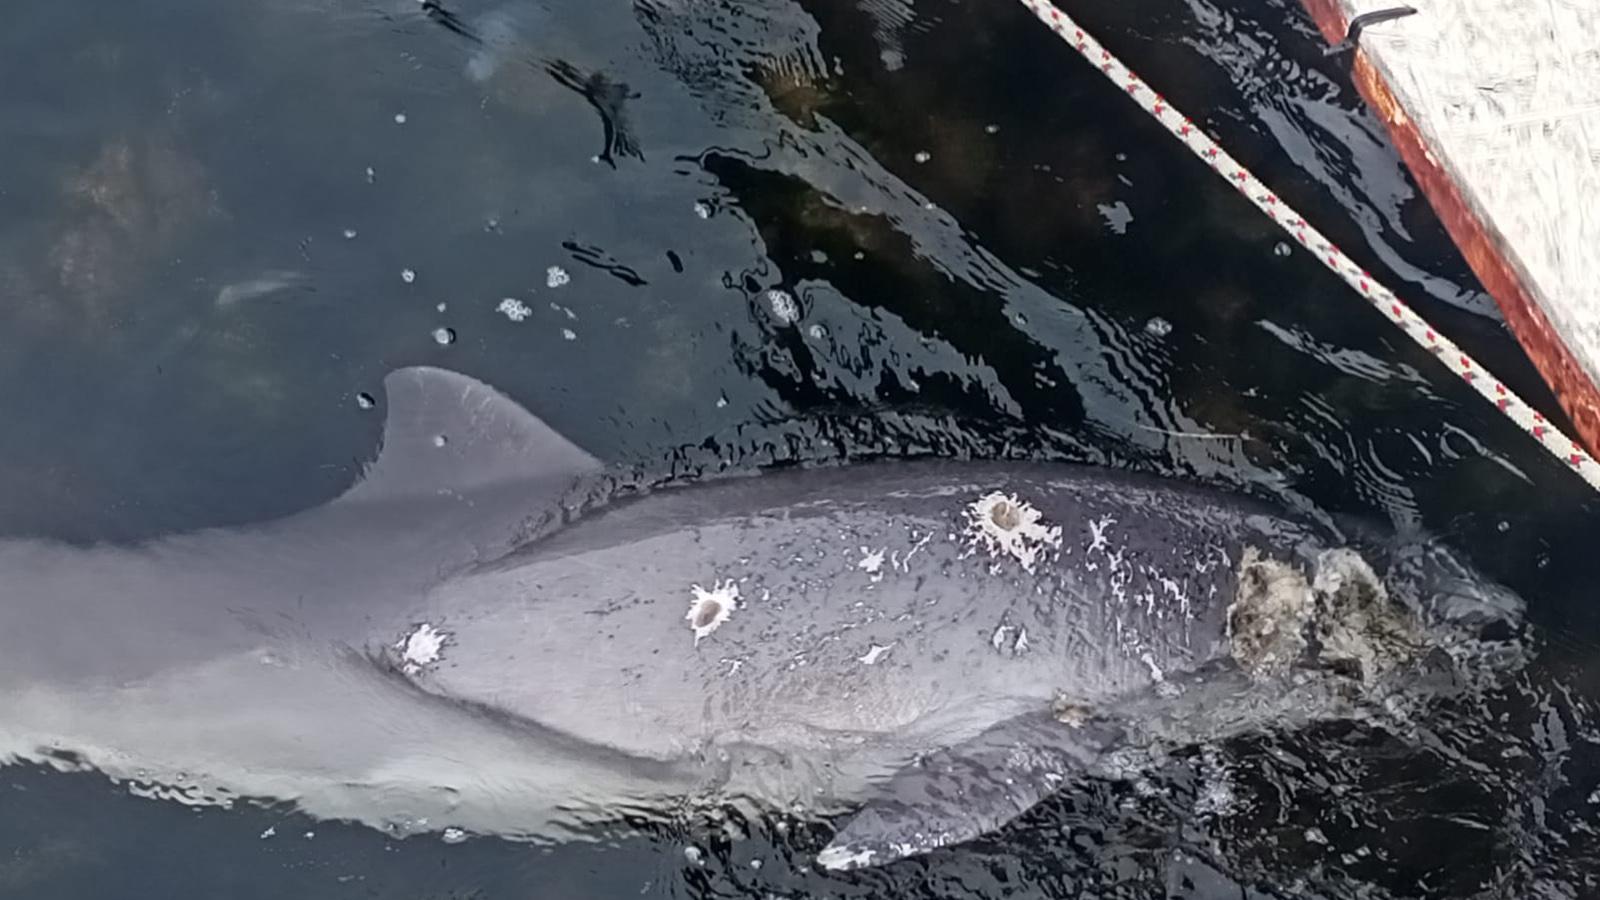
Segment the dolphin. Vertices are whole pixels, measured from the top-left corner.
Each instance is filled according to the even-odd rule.
[[[686,802],[766,804],[849,815],[817,862],[834,870],[883,863],[993,832],[1073,779],[1116,775],[1170,747],[1380,708],[1421,685],[1458,684],[1521,627],[1522,602],[1429,539],[1363,538],[1357,545],[1254,501],[1165,480],[1057,463],[905,461],[794,469],[604,496],[605,467],[503,394],[458,372],[409,367],[389,374],[382,450],[353,487],[326,505],[264,524],[175,535],[130,546],[77,546],[27,538],[0,542],[0,760],[100,772],[140,794],[195,804],[286,801],[312,817],[359,822],[390,831],[561,841],[630,811],[683,809]]]

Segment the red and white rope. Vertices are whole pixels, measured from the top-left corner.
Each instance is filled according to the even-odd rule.
[[[1048,0],[1021,0],[1037,17],[1164,126],[1190,150],[1345,281],[1381,313],[1463,379],[1550,452],[1583,477],[1594,488],[1600,491],[1600,465],[1585,449],[1542,416],[1472,358],[1426,322],[1389,289],[1372,278],[1182,114]]]

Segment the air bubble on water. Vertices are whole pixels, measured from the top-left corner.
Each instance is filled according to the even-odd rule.
[[[792,324],[799,319],[801,313],[800,308],[794,297],[786,291],[778,289],[772,289],[767,292],[766,297],[772,315],[782,323],[786,325]]]
[[[447,827],[442,833],[442,839],[445,844],[458,844],[467,840],[467,833],[462,829],[455,827]]]
[[[567,285],[570,281],[570,276],[562,267],[553,265],[547,268],[547,287],[554,289]]]
[[[1275,245],[1273,249],[1274,254],[1279,257],[1286,257],[1290,255],[1293,250],[1287,242],[1278,241]]]
[[[729,402],[725,394],[721,394],[716,402],[716,406],[720,409],[728,406]]]
[[[920,164],[924,164],[931,160],[931,154],[925,150],[920,150],[914,156],[914,160]]]
[[[343,237],[348,240],[351,240],[357,237],[357,230],[353,228],[347,228],[343,230]]]
[[[575,341],[577,338],[577,334],[571,328],[563,328],[561,331],[563,338],[568,341]]]
[[[1502,520],[1497,523],[1496,529],[1501,533],[1505,533],[1509,531],[1511,526],[1509,522],[1505,520]]]
[[[406,268],[401,271],[402,281],[408,284],[414,283],[417,274],[411,268]]]
[[[445,447],[448,443],[448,436],[441,434],[433,437],[433,443],[435,447],[440,448]]]
[[[686,859],[690,864],[698,866],[703,864],[704,854],[698,847],[691,845],[684,848],[684,855]]]
[[[991,135],[996,134],[1000,131],[1000,127],[996,124],[991,123],[985,126],[985,132]]]
[[[403,112],[399,112],[394,115],[394,120],[396,124],[405,124],[407,121],[407,115]]]
[[[440,327],[435,329],[432,333],[433,338],[438,345],[443,346],[448,346],[454,343],[456,339],[456,334],[454,330],[448,327]]]
[[[1145,328],[1146,332],[1156,337],[1165,337],[1171,333],[1173,329],[1172,324],[1163,318],[1158,316],[1152,318],[1146,323]]]
[[[370,394],[366,392],[359,392],[356,397],[356,402],[359,408],[365,410],[369,410],[375,407],[376,403],[375,398]]]
[[[500,229],[500,220],[496,217],[490,216],[492,217],[487,218],[484,225],[484,230],[487,232],[498,232]]]
[[[436,310],[442,313],[446,311],[447,307],[447,302],[441,302],[436,305]]]
[[[370,184],[375,183],[376,175],[374,168],[368,165],[365,170],[365,175],[366,181]]]
[[[502,299],[497,307],[497,311],[502,313],[513,322],[522,322],[531,315],[532,309],[516,298],[508,297]]]
[[[858,251],[853,254],[853,258],[858,261],[863,260],[865,256],[864,252]]]

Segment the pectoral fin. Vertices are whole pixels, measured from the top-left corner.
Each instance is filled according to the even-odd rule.
[[[878,865],[969,840],[1005,825],[1056,791],[1067,780],[1084,769],[1121,738],[1113,723],[1096,720],[1066,725],[1047,711],[1007,720],[965,742],[939,750],[895,773],[817,856],[823,868],[842,870]]]

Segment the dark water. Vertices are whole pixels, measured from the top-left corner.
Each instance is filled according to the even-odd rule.
[[[1247,897],[1600,897],[1599,621],[1593,604],[1600,511],[1588,490],[1301,252],[1274,252],[1283,236],[1010,0],[457,0],[445,17],[408,0],[76,0],[11,8],[0,41],[0,519],[6,533],[124,541],[178,529],[260,520],[316,504],[345,488],[376,448],[385,372],[425,361],[493,382],[605,460],[682,474],[791,461],[921,454],[1055,458],[1152,471],[1265,496],[1314,515],[1357,514],[1442,533],[1530,601],[1541,645],[1538,663],[1500,692],[1445,711],[1420,743],[1354,724],[1209,748],[1143,787],[1097,783],[1067,792],[995,838],[879,871],[828,877],[809,865],[831,831],[805,819],[680,826],[543,850],[479,840],[456,846],[306,820],[281,810],[196,810],[133,798],[95,776],[0,769],[0,895],[26,897]],[[1553,406],[1360,101],[1292,0],[1132,0],[1071,11],[1355,257],[1547,412]],[[497,310],[507,297],[531,311],[520,323]]]

